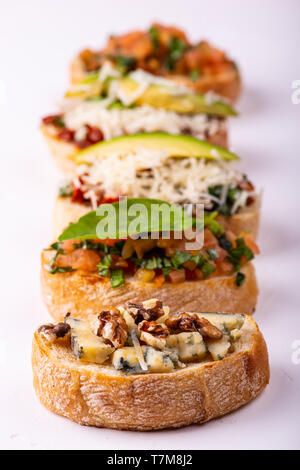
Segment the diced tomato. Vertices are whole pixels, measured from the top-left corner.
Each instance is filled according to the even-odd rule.
[[[204,249],[216,248],[218,246],[218,242],[217,238],[213,235],[211,231],[206,228],[204,230]]]
[[[244,238],[246,246],[256,255],[260,254],[260,252],[259,248],[256,243],[255,243],[251,234],[247,232],[242,232],[239,237]]]
[[[171,283],[178,284],[176,283],[184,282],[186,278],[186,274],[184,269],[179,271],[174,270],[169,273],[168,278],[169,279]]]
[[[159,288],[160,287],[162,286],[165,281],[165,276],[162,274],[158,274],[160,275],[156,275],[153,282],[154,282],[155,286]]]
[[[74,140],[74,136],[75,132],[70,129],[66,128],[63,128],[57,135],[58,138],[67,142],[71,142]]]
[[[117,243],[123,240],[127,240],[125,238],[123,239],[93,239],[94,243],[99,243],[110,246],[114,246]]]
[[[89,272],[93,272],[97,271],[97,265],[100,260],[100,255],[96,251],[92,250],[81,249],[77,249],[66,255],[58,255],[56,261],[56,265],[60,267],[66,266],[70,266],[74,269],[77,269]]]
[[[227,255],[227,251],[222,248],[219,246],[218,246],[214,248],[217,252],[219,257],[218,258],[214,260],[214,262],[216,265],[220,265],[224,260]]]
[[[72,253],[70,252],[74,251],[74,244],[79,243],[79,240],[75,239],[73,239],[69,240],[63,241],[61,247],[65,254]]]

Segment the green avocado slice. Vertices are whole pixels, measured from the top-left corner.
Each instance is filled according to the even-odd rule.
[[[233,153],[223,148],[198,139],[194,137],[183,135],[173,135],[166,133],[155,132],[153,133],[146,133],[127,135],[114,138],[110,140],[100,142],[89,147],[77,153],[74,157],[77,164],[88,163],[90,157],[97,158],[103,156],[107,156],[111,154],[132,152],[140,148],[146,148],[152,150],[166,150],[171,157],[185,157],[204,158],[210,160],[214,160],[221,159],[226,161],[237,160],[240,158]]]
[[[142,95],[136,100],[135,104],[139,106],[146,105],[156,108],[176,112],[180,114],[202,114],[215,115],[221,117],[232,116],[236,116],[237,112],[231,107],[223,101],[219,100],[209,103],[205,95],[195,93],[181,94],[171,94],[167,87],[158,85],[150,85]]]
[[[230,105],[219,99],[210,103],[205,95],[197,93],[174,93],[174,88],[169,86],[157,84],[149,84],[143,94],[134,100],[133,104],[137,106],[149,106],[158,109],[163,109],[167,111],[172,111],[181,114],[204,114],[213,115],[221,117],[232,116],[236,116],[237,113]],[[98,96],[104,91],[106,87],[105,83],[98,81],[98,74],[93,74],[65,94],[66,98],[73,98],[90,99]],[[138,83],[128,76],[118,79],[117,80],[120,88],[125,94],[134,92],[138,87]],[[116,81],[113,77],[111,80]]]

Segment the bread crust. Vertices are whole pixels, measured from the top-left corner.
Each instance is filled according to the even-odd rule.
[[[212,76],[204,76],[193,82],[189,77],[181,75],[167,75],[165,78],[172,80],[185,85],[190,88],[199,93],[205,93],[209,91],[212,91],[221,96],[225,97],[233,103],[236,101],[240,94],[241,90],[241,78],[238,69],[234,69]],[[70,72],[71,85],[75,85],[81,82],[86,76],[83,62],[78,55],[71,63]]]
[[[176,428],[193,424],[200,424],[224,415],[237,409],[255,398],[269,382],[269,368],[267,348],[263,337],[256,324],[250,316],[245,319],[245,332],[236,351],[221,361],[194,364],[170,373],[162,373],[126,376],[123,372],[115,371],[111,372],[112,366],[102,366],[78,362],[67,346],[56,347],[50,344],[35,331],[33,340],[32,351],[33,385],[40,402],[49,410],[83,425],[120,429],[146,431],[167,428]]]
[[[148,298],[159,298],[173,310],[218,312],[223,313],[238,312],[253,313],[257,304],[258,290],[254,267],[251,263],[247,263],[241,270],[246,276],[245,282],[239,288],[235,283],[235,275],[219,277],[198,281],[187,281],[177,284],[166,282],[159,288],[153,283],[143,283],[136,280],[132,277],[126,280],[124,285],[115,289],[111,287],[109,280],[101,278],[95,273],[85,273],[81,271],[76,271],[65,273],[51,274],[45,269],[54,253],[50,251],[43,251],[41,257],[41,283],[43,299],[50,314],[58,322],[69,312],[76,318],[87,319],[103,309],[123,305],[129,301],[140,302]]]
[[[79,150],[73,143],[65,142],[55,136],[53,133],[49,132],[48,126],[42,124],[41,131],[44,137],[50,151],[55,160],[55,162],[59,169],[64,173],[72,175],[75,175],[76,173],[77,166],[75,161],[75,157]],[[228,133],[226,129],[221,129],[216,133],[212,136],[206,139],[209,143],[226,148],[228,148]]]
[[[232,217],[218,216],[217,219],[222,226],[227,230],[229,230],[238,236],[245,231],[249,231],[252,235],[255,241],[258,235],[260,212],[260,203],[257,204],[245,209],[234,215]],[[58,237],[71,222],[76,222],[79,218],[87,213],[91,210],[90,206],[74,202],[73,203],[69,197],[57,197],[54,206],[54,215],[53,219],[54,223],[54,239],[57,239]]]

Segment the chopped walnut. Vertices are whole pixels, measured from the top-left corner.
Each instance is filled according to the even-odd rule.
[[[141,303],[141,304],[130,302],[127,305],[127,309],[134,319],[136,324],[137,324],[144,320],[151,321],[155,320],[164,315],[165,313],[162,302],[157,299],[151,299]]]
[[[137,326],[141,334],[140,339],[150,346],[160,349],[164,349],[166,344],[166,338],[169,334],[168,329],[160,324],[158,324],[154,321],[143,321]]]
[[[221,331],[206,319],[198,316],[194,314],[181,313],[181,314],[172,315],[165,322],[170,331],[176,334],[181,332],[188,331],[198,331],[203,337],[213,339],[221,339],[223,335]]]
[[[63,338],[69,334],[70,332],[70,327],[67,323],[61,322],[55,325],[53,324],[47,324],[43,325],[38,329],[38,333],[43,335],[48,341],[53,342],[57,339],[59,338]]]
[[[169,333],[167,328],[159,324],[154,321],[142,321],[139,325],[138,327],[139,331],[143,332],[141,331],[147,332],[157,337],[159,337],[163,338],[167,337]]]
[[[128,327],[124,319],[118,310],[113,311],[103,311],[99,314],[97,319],[98,321],[97,325],[96,334],[103,337],[107,342],[117,348],[124,346],[128,335]]]

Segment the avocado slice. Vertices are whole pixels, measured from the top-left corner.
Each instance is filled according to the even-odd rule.
[[[239,160],[238,156],[223,148],[198,139],[192,136],[178,135],[173,135],[166,133],[155,132],[151,133],[146,133],[127,135],[114,138],[106,141],[102,141],[87,148],[77,153],[74,157],[69,157],[76,159],[77,165],[88,162],[87,157],[93,156],[95,158],[115,153],[130,152],[142,147],[154,150],[161,150],[165,149],[171,157],[185,157],[204,158],[210,160],[215,160],[219,158],[226,161],[235,160]]]
[[[232,116],[236,116],[237,112],[229,105],[223,101],[219,99],[209,104],[206,96],[198,93],[174,93],[173,87],[159,84],[149,84],[143,94],[134,100],[134,105],[139,106],[150,106],[157,109],[163,109],[167,111],[172,111],[181,114],[204,114],[213,115],[221,117]],[[70,89],[65,96],[67,98],[72,98],[89,99],[97,97],[103,92],[107,91],[107,83],[98,81],[98,74],[93,74],[84,80],[79,84]],[[140,85],[130,77],[127,76],[120,79],[111,78],[107,82],[118,80],[119,89],[126,95],[134,94]]]
[[[220,100],[209,103],[205,95],[194,93],[180,93],[180,94],[172,92],[172,87],[155,84],[150,84],[141,96],[137,98],[134,102],[135,105],[140,106],[146,105],[151,107],[168,111],[172,111],[181,114],[205,114],[214,115],[222,117],[229,116],[236,116],[237,112],[232,107]],[[123,91],[133,92],[137,85],[130,77],[125,77],[118,83]]]

